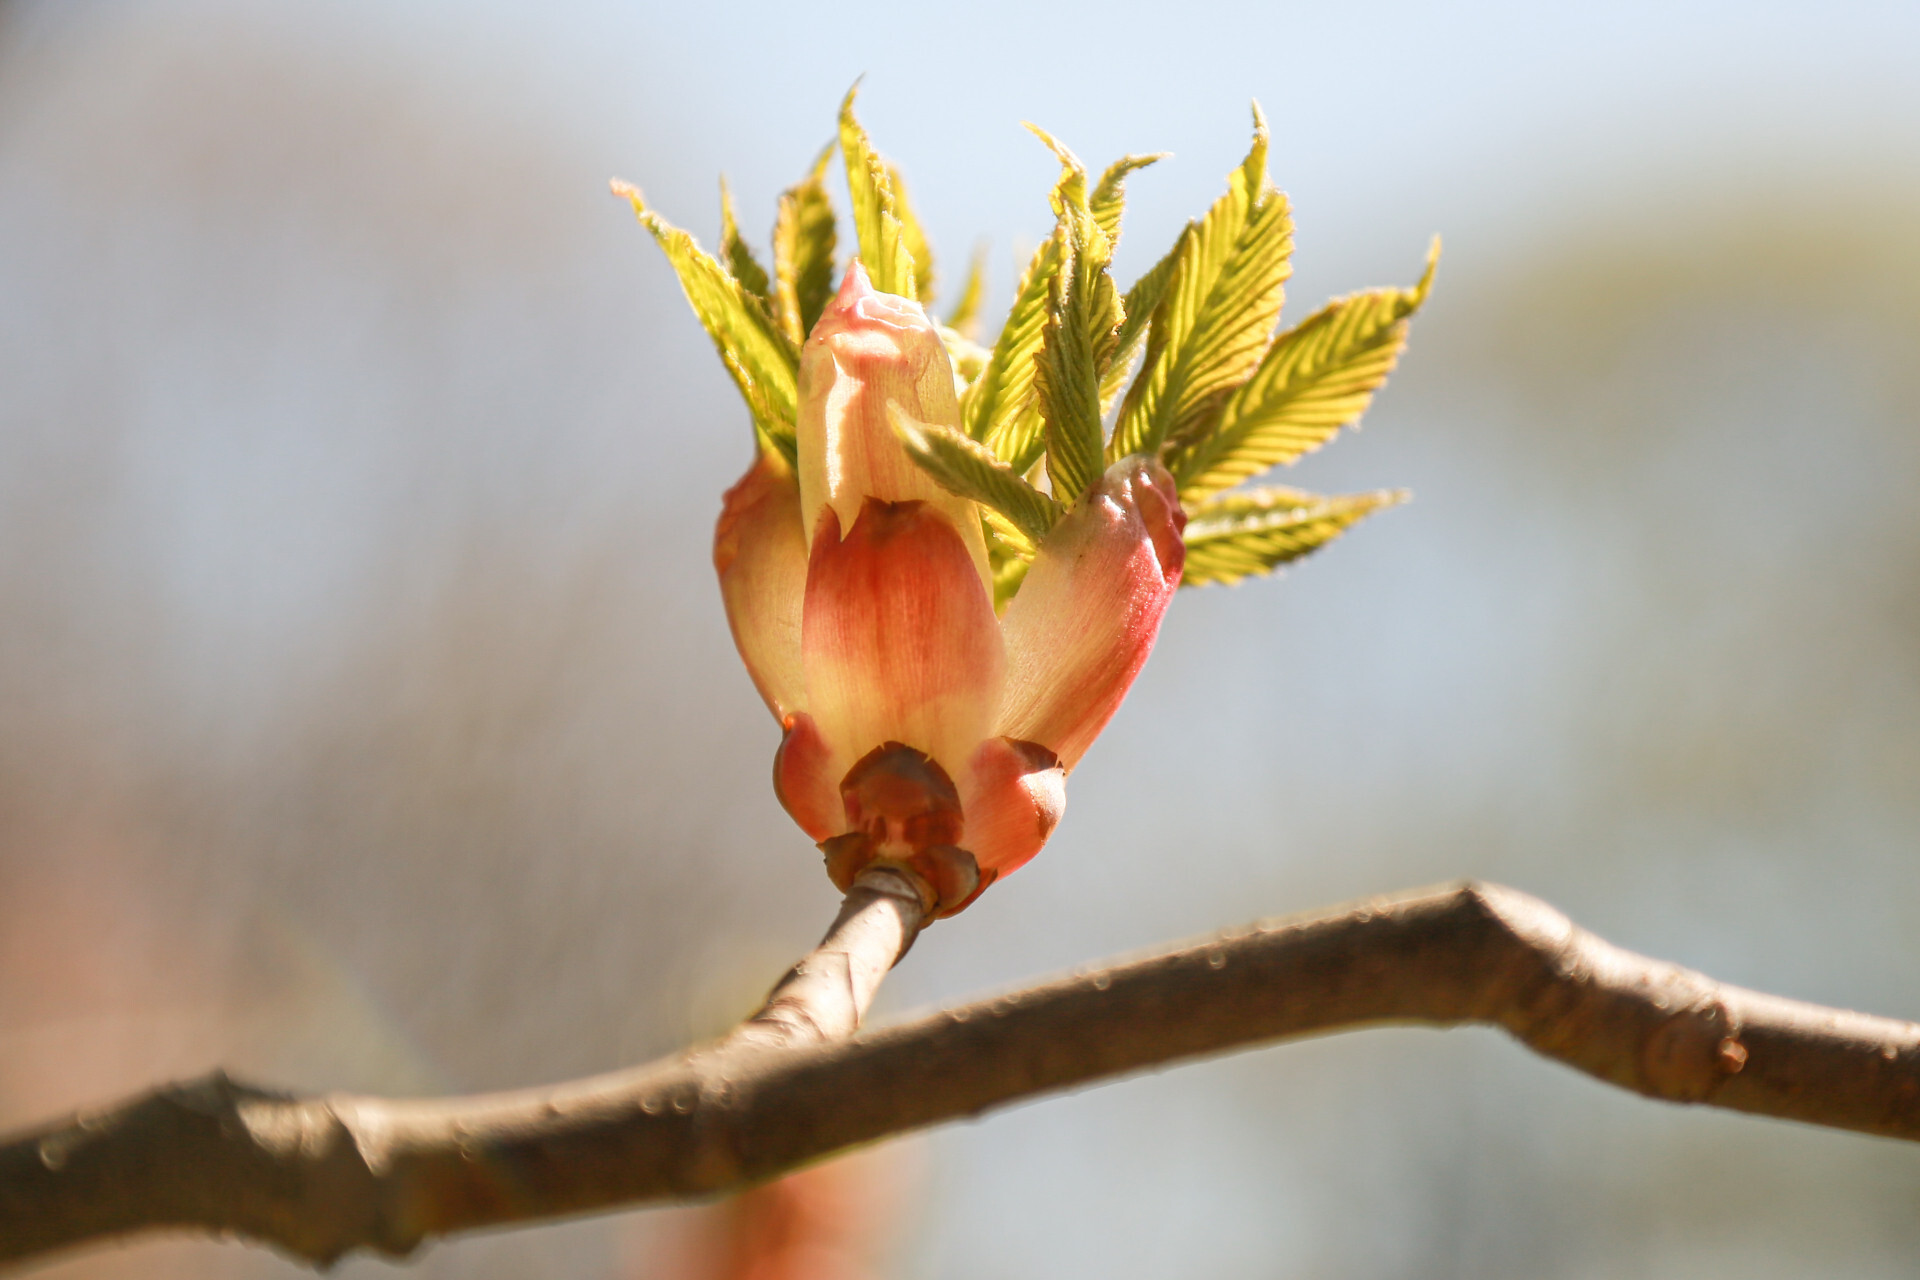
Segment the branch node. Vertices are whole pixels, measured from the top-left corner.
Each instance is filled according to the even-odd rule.
[[[1684,1007],[1659,1023],[1643,1042],[1639,1062],[1642,1091],[1657,1097],[1681,1103],[1705,1102],[1728,1076],[1739,1073],[1747,1062],[1747,1048],[1741,1043],[1739,1022],[1723,1001],[1716,997]]]

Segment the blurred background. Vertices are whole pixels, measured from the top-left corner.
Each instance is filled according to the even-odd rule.
[[[1285,477],[1311,489],[1411,486],[1417,496],[1278,581],[1183,593],[1131,701],[1075,775],[1069,816],[1042,859],[921,940],[884,995],[897,1013],[1228,924],[1468,875],[1533,891],[1617,943],[1791,996],[1920,1018],[1920,7],[1901,3],[1289,4],[866,6],[30,0],[0,0],[0,1128],[218,1065],[291,1088],[433,1093],[537,1083],[631,1064],[725,1025],[820,931],[836,897],[766,783],[777,735],[731,651],[706,555],[712,516],[751,449],[745,414],[658,251],[605,185],[617,173],[711,245],[723,169],[753,230],[830,134],[839,96],[863,72],[862,116],[906,174],[951,282],[982,241],[1002,307],[1018,262],[1047,229],[1052,158],[1018,126],[1033,118],[1099,165],[1130,149],[1176,153],[1137,179],[1119,275],[1130,281],[1221,188],[1260,97],[1300,227],[1290,317],[1354,287],[1412,282],[1431,232],[1448,245],[1434,300],[1365,427]],[[1267,1049],[1047,1101],[880,1149],[793,1203],[826,1203],[842,1278],[1910,1277],[1920,1242],[1920,1157],[1911,1146],[1639,1101],[1531,1056],[1491,1032],[1398,1030]],[[738,1208],[627,1213],[434,1245],[413,1266],[427,1277],[689,1277],[712,1273]],[[280,1277],[293,1265],[240,1245],[142,1240],[45,1265],[51,1277]]]

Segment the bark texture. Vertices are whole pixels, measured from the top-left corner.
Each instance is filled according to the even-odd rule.
[[[1909,1140],[1920,1138],[1920,1025],[1753,993],[1609,945],[1534,898],[1495,885],[1467,884],[1362,903],[1326,914],[1270,922],[870,1032],[850,1034],[887,965],[910,943],[922,917],[909,889],[858,885],[827,941],[780,986],[764,1012],[720,1042],[623,1073],[514,1093],[433,1100],[286,1097],[213,1075],[17,1135],[0,1148],[0,1259],[21,1259],[90,1240],[168,1226],[243,1234],[322,1265],[355,1248],[402,1256],[432,1237],[475,1228],[731,1192],[846,1147],[1185,1058],[1291,1037],[1394,1023],[1499,1025],[1532,1049],[1623,1088],[1668,1101],[1712,1105]]]

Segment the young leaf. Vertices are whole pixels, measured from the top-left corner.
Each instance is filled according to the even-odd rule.
[[[1098,479],[1103,467],[1101,383],[1113,354],[1120,315],[1118,294],[1106,269],[1105,240],[1084,208],[1070,216],[1067,251],[1052,280],[1042,350],[1036,358],[1034,386],[1045,429],[1047,470],[1054,492],[1073,504]]]
[[[1108,270],[1113,247],[1089,209],[1085,169],[1071,151],[1039,129],[1029,126],[1057,155],[1068,173],[1055,188],[1056,212],[1065,235],[1060,263],[1050,283],[1048,315],[1036,364],[1034,386],[1045,427],[1047,469],[1053,492],[1072,505],[1100,475],[1103,465],[1100,393],[1102,380],[1114,353],[1121,303]]]
[[[946,320],[946,324],[969,341],[977,343],[980,337],[980,310],[984,300],[986,252],[985,245],[979,245],[969,260],[968,272],[961,292]]]
[[[1058,219],[1054,231],[1033,254],[1019,280],[1010,312],[995,342],[992,357],[961,403],[967,434],[986,443],[1019,474],[1026,475],[1046,450],[1044,424],[1034,392],[1035,360],[1043,346],[1053,284],[1067,250],[1067,231],[1062,211],[1069,207],[1063,193],[1069,184],[1078,182],[1084,194],[1085,172],[1075,156],[1042,131],[1033,130],[1062,160],[1062,172],[1049,199]]]
[[[936,328],[947,350],[961,393],[977,380],[990,358],[990,352],[948,325],[936,323]]]
[[[1376,289],[1335,300],[1277,340],[1254,375],[1229,399],[1218,428],[1209,436],[1170,453],[1167,460],[1184,502],[1226,489],[1273,466],[1290,462],[1325,443],[1344,426],[1357,421],[1393,368],[1405,344],[1410,318],[1428,296],[1437,263],[1439,244],[1435,240],[1421,279],[1412,289]]]
[[[791,463],[795,456],[798,349],[758,297],[750,293],[687,233],[671,225],[648,208],[638,187],[615,180],[612,190],[629,201],[637,216],[666,253],[695,312],[709,334],[750,408],[761,449],[782,454]]]
[[[1056,215],[1056,228],[1032,255],[1018,282],[1009,315],[995,341],[992,356],[961,405],[967,434],[986,443],[1018,473],[1025,475],[1047,449],[1044,425],[1035,391],[1036,360],[1044,344],[1055,277],[1068,251],[1065,188],[1076,181],[1081,191],[1080,204],[1085,204],[1085,170],[1076,157],[1043,131],[1028,126],[1062,161],[1062,172],[1049,199]]]
[[[1032,552],[1023,556],[1016,554],[990,558],[990,568],[993,576],[994,606],[996,612],[1003,612],[1008,602],[1016,595],[1033,563]]]
[[[1037,553],[1038,543],[1006,516],[993,508],[982,506],[980,510],[983,532],[987,544],[990,567],[997,574],[997,564],[1010,559],[1031,561]]]
[[[1118,248],[1124,204],[1124,182],[1130,174],[1168,157],[1166,152],[1143,155],[1128,155],[1108,166],[1087,200],[1090,211],[1111,246]]]
[[[1157,313],[1182,253],[1188,242],[1184,234],[1170,251],[1135,282],[1124,297],[1122,323],[1117,334],[1114,357],[1103,380],[1101,391],[1102,417],[1111,409],[1114,400],[1126,382],[1150,322]],[[1116,461],[1126,454],[1117,450],[1123,439],[1118,430],[1109,444],[1108,461]]]
[[[1267,179],[1268,128],[1256,103],[1254,141],[1246,160],[1229,178],[1229,189],[1200,222],[1190,224],[1167,294],[1151,328],[1142,373],[1128,393],[1116,431],[1115,455],[1159,451],[1206,435],[1226,397],[1258,364],[1277,321],[1291,264],[1292,224],[1286,198]]]
[[[819,154],[807,178],[780,195],[773,236],[774,266],[771,299],[780,327],[796,345],[803,343],[833,292],[834,260],[837,238],[835,216],[822,179],[834,148],[830,146]]]
[[[1034,358],[1043,343],[1051,278],[1058,267],[1063,236],[1057,229],[1032,255],[1018,282],[1012,307],[993,345],[990,358],[961,404],[967,435],[984,442],[1022,474],[1036,461],[1042,440],[1040,418],[1032,397]]]
[[[894,210],[901,224],[903,238],[912,263],[916,297],[924,304],[929,304],[934,300],[935,272],[933,254],[922,225],[914,211],[902,175],[896,166],[887,162],[886,167],[890,186],[894,194]]]
[[[1037,545],[1063,514],[1060,504],[1019,477],[986,446],[946,427],[914,421],[896,406],[889,404],[889,421],[911,458],[943,488],[1001,515],[1030,544]]]
[[[739,233],[736,213],[728,184],[723,176],[721,180],[721,217],[720,256],[732,276],[749,292],[764,301],[768,299],[768,275]]]
[[[910,248],[911,240],[900,213],[889,166],[873,149],[868,135],[852,113],[857,84],[843,100],[839,122],[839,135],[850,190],[859,255],[876,290],[917,300],[916,269]]]
[[[1192,509],[1184,535],[1186,557],[1181,586],[1195,586],[1215,582],[1233,584],[1249,576],[1266,573],[1326,545],[1366,516],[1407,500],[1404,490],[1324,497],[1292,489],[1272,488],[1229,494]]]

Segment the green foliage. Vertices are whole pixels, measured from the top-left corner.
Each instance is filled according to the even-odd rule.
[[[1206,502],[1192,510],[1184,535],[1187,556],[1181,585],[1196,586],[1208,583],[1236,583],[1249,576],[1263,574],[1322,547],[1372,513],[1407,500],[1405,491],[1383,491],[1353,495],[1323,496],[1277,487],[1239,492]]]
[[[912,254],[916,239],[924,250],[925,240],[910,212],[904,213],[891,168],[878,154],[852,111],[857,85],[844,98],[839,119],[839,137],[849,185],[859,256],[876,290],[917,300],[919,272]]]
[[[1115,350],[1122,305],[1108,270],[1113,245],[1090,209],[1085,169],[1069,150],[1041,130],[1033,130],[1060,158],[1067,174],[1054,190],[1062,253],[1049,285],[1049,302],[1041,349],[1036,359],[1035,389],[1045,430],[1047,471],[1055,495],[1074,505],[1103,470],[1101,383]]]
[[[1135,282],[1124,297],[1122,322],[1116,337],[1115,353],[1102,386],[1101,400],[1103,416],[1107,413],[1126,382],[1150,322],[1158,311],[1186,243],[1184,235],[1167,254]],[[1110,450],[1110,458],[1115,461],[1126,454]],[[1112,444],[1117,444],[1123,439],[1117,430]]]
[[[630,184],[614,182],[613,190],[628,199],[639,221],[649,230],[668,257],[696,314],[707,331],[750,408],[760,448],[795,460],[798,346],[776,322],[763,299],[746,288],[687,233],[672,226],[646,206],[642,193]]]
[[[779,325],[796,346],[803,343],[832,295],[837,238],[836,219],[822,180],[833,149],[830,145],[819,154],[808,176],[780,196],[774,225],[772,301]]]
[[[1265,119],[1255,105],[1253,146],[1242,165],[1229,178],[1229,189],[1199,222],[1188,225],[1166,293],[1150,327],[1145,365],[1124,401],[1110,454],[1115,458],[1138,452],[1157,452],[1207,435],[1226,397],[1253,369],[1263,354],[1282,307],[1284,284],[1291,271],[1292,223],[1286,198],[1268,180],[1266,169],[1269,135]]]
[[[962,384],[970,385],[978,379],[991,357],[990,352],[957,330],[947,325],[936,323],[935,327],[947,349],[956,376]]]
[[[984,445],[950,428],[913,421],[894,406],[890,406],[890,423],[909,454],[942,488],[1000,514],[1026,544],[1036,545],[1061,517],[1061,504],[1026,481]]]
[[[1334,301],[1274,342],[1254,375],[1234,392],[1213,432],[1171,450],[1166,458],[1184,500],[1205,497],[1281,464],[1289,463],[1326,442],[1342,427],[1358,420],[1393,368],[1405,344],[1411,316],[1425,300],[1438,262],[1437,239],[1420,280],[1413,288],[1372,290]]]
[[[1109,274],[1129,176],[1164,157],[1131,154],[1110,165],[1095,183],[1069,148],[1035,128],[1062,165],[1050,196],[1056,226],[1023,267],[1005,320],[988,348],[980,345],[985,255],[976,251],[946,324],[938,326],[960,386],[961,430],[896,417],[892,425],[912,458],[944,488],[979,505],[998,607],[1015,594],[1042,539],[1112,462],[1136,453],[1154,457],[1171,471],[1188,514],[1185,583],[1234,582],[1298,559],[1406,495],[1390,491],[1326,497],[1285,488],[1234,489],[1269,468],[1292,463],[1359,419],[1403,351],[1411,318],[1430,292],[1438,254],[1437,239],[1415,286],[1364,291],[1334,301],[1275,339],[1291,265],[1292,217],[1286,198],[1267,178],[1268,127],[1256,103],[1252,145],[1220,197],[1123,296]],[[732,200],[723,183],[719,258],[649,211],[636,188],[615,183],[663,248],[750,407],[761,448],[793,460],[798,350],[832,294],[838,233],[823,181],[830,145],[803,180],[779,197],[770,273],[741,238]],[[877,153],[854,115],[851,90],[841,106],[837,146],[845,162],[858,250],[876,289],[919,300],[933,296],[933,257],[897,170]]]
[[[945,324],[972,343],[978,343],[980,335],[980,311],[984,301],[986,250],[984,245],[977,247],[969,261],[968,271],[960,295],[948,315]]]
[[[1087,199],[1090,212],[1113,249],[1118,247],[1124,204],[1124,182],[1129,175],[1167,158],[1166,152],[1141,155],[1128,155],[1108,167]]]
[[[894,197],[894,210],[901,224],[901,234],[911,261],[915,288],[912,296],[929,306],[934,299],[935,277],[934,260],[930,244],[908,196],[904,180],[896,166],[888,163],[885,167]]]
[[[1029,550],[1023,555],[995,556],[992,567],[994,593],[994,605],[996,612],[1003,611],[1006,605],[1018,591],[1032,563],[1033,552]]]
[[[992,347],[989,360],[962,400],[962,416],[967,434],[990,445],[998,455],[1023,473],[1033,465],[1041,450],[1040,419],[1033,398],[1034,359],[1043,343],[1051,281],[1061,255],[1061,236],[1056,232],[1034,252],[1017,285],[1011,310]]]
[[[736,214],[730,190],[723,176],[721,180],[721,215],[720,258],[736,281],[748,292],[765,302],[769,302],[769,276],[739,234]]]
[[[1062,161],[1062,171],[1050,198],[1056,217],[1055,231],[1033,254],[1018,283],[1010,313],[995,342],[991,358],[963,401],[963,417],[969,434],[988,443],[1014,470],[1025,475],[1050,449],[1035,385],[1036,361],[1045,345],[1047,328],[1058,309],[1054,282],[1073,245],[1072,221],[1091,215],[1106,246],[1082,265],[1098,260],[1103,274],[1117,240],[1123,206],[1125,177],[1162,157],[1128,156],[1108,168],[1091,194],[1086,191],[1086,171],[1074,154],[1041,130],[1033,130]],[[1112,373],[1113,366],[1131,359],[1136,341],[1123,330],[1121,339],[1105,357],[1106,376],[1102,382],[1096,420],[1111,406],[1113,382],[1125,376],[1124,367]]]

